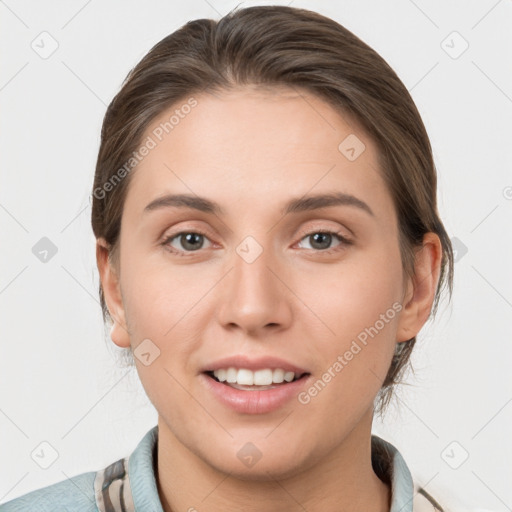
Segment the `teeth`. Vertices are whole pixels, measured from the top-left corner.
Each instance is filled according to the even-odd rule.
[[[237,383],[241,385],[253,385],[254,383],[254,374],[252,371],[245,369],[240,369],[238,370],[237,379]]]
[[[221,382],[225,382],[234,384],[245,385],[267,386],[273,384],[279,384],[284,382],[282,381],[291,382],[295,379],[295,373],[290,371],[286,372],[282,369],[264,369],[253,371],[246,369],[237,369],[233,367],[215,370],[213,373],[216,378]]]
[[[219,381],[223,382],[227,380],[227,370],[225,369],[220,369],[216,371],[216,375],[215,375],[218,379]],[[235,379],[236,381],[236,376]]]
[[[284,376],[284,380],[288,381],[286,382],[291,382],[294,378],[295,375],[294,372],[285,372]]]
[[[236,383],[237,381],[237,377],[238,371],[234,368],[228,368],[226,371],[226,381],[229,383]],[[215,371],[214,374],[215,376]]]
[[[281,383],[284,381],[284,377],[285,373],[284,370],[280,369],[275,369],[273,372],[272,377],[272,381],[275,383]]]

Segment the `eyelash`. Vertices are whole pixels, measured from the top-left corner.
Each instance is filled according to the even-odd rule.
[[[334,235],[341,242],[338,246],[328,249],[321,250],[309,249],[306,250],[324,254],[331,254],[353,244],[353,241],[345,237],[341,233],[329,230],[314,230],[304,234],[300,239],[299,242],[305,238],[315,234],[325,234]],[[199,251],[181,251],[173,248],[168,244],[176,238],[184,234],[194,234],[201,235],[208,238],[208,234],[199,229],[189,231],[185,230],[169,236],[162,242],[162,245],[170,252],[175,255],[182,257],[186,257]]]

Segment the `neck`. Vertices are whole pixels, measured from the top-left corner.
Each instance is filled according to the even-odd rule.
[[[266,480],[244,480],[219,471],[199,458],[180,442],[168,428],[162,418],[158,419],[159,435],[158,442],[157,485],[160,499],[164,512],[207,510],[213,512],[224,512],[232,510],[283,512],[306,510],[310,512],[342,511],[389,512],[391,500],[390,488],[374,472],[371,462],[371,415],[370,420],[355,427],[338,447],[326,457],[305,470],[284,478],[275,478],[270,475]]]

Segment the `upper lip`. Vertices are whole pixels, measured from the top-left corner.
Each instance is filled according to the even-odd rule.
[[[225,369],[232,367],[239,369],[247,369],[253,371],[264,369],[277,369],[277,368],[293,372],[297,375],[308,373],[307,370],[289,362],[279,358],[269,356],[253,358],[243,355],[236,355],[234,356],[226,357],[209,364],[202,369],[202,372],[211,372],[220,369]]]

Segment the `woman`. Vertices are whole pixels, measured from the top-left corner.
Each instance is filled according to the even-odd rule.
[[[365,512],[443,510],[433,497],[414,483],[405,461],[394,446],[370,432],[374,413],[383,413],[403,373],[420,330],[437,306],[443,285],[452,290],[453,252],[436,207],[436,174],[427,133],[411,97],[395,73],[375,51],[334,21],[308,10],[273,6],[235,10],[217,22],[204,19],[189,23],[157,44],[131,72],[105,114],[93,189],[92,226],[96,237],[101,301],[105,320],[110,321],[112,342],[131,353],[145,391],[158,412],[158,425],[149,431],[132,454],[99,471],[86,473],[31,493],[3,505],[0,510],[202,511],[256,510],[275,511],[361,510]]]

